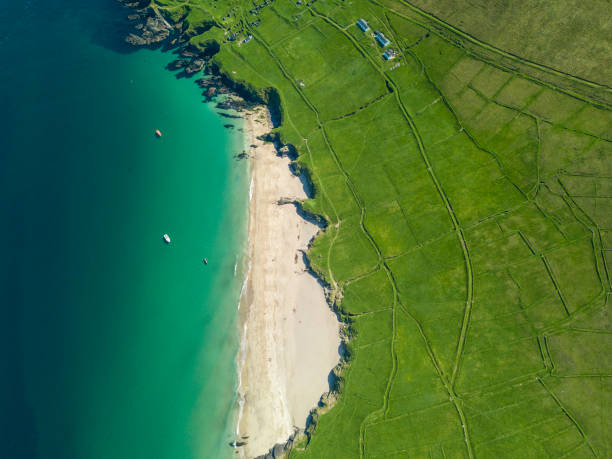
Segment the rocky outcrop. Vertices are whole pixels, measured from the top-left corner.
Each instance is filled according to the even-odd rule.
[[[254,459],[279,459],[288,457],[290,452],[293,447],[294,443],[298,438],[302,431],[296,428],[293,434],[289,437],[288,441],[283,444],[277,444],[272,447],[265,455],[260,455]]]
[[[178,59],[171,62],[166,66],[167,69],[172,71],[179,70],[183,69],[187,75],[191,75],[200,71],[203,69],[206,63],[206,60],[201,58],[196,58],[191,60],[189,59]],[[182,57],[185,54],[181,53]]]
[[[132,2],[125,0],[119,0],[120,3],[135,11],[127,16],[128,20],[134,23],[134,27],[135,31],[131,33],[125,38],[126,42],[135,46],[146,46],[161,42],[170,37],[173,27],[155,10],[149,7],[149,1],[136,1]]]
[[[220,76],[214,75],[210,75],[210,76],[196,80],[196,82],[201,88],[206,89],[214,88],[218,89],[223,87],[223,82]]]
[[[188,45],[182,49],[180,53],[181,57],[186,58],[195,58],[199,56],[199,52],[198,51],[193,49],[190,45]]]
[[[219,95],[232,95],[233,97],[228,98],[218,103],[216,107],[223,110],[233,110],[240,111],[251,108],[252,104],[237,96],[224,82],[223,78],[217,75],[213,75],[196,80],[196,82],[204,91],[203,92],[206,101],[210,101]]]
[[[254,104],[235,95],[231,95],[233,96],[217,103],[215,107],[222,110],[233,110],[239,112],[251,109]]]
[[[189,76],[201,72],[205,67],[208,59],[219,50],[219,44],[214,40],[208,40],[199,47],[188,43],[188,37],[183,34],[183,22],[169,23],[155,6],[146,0],[131,2],[127,0],[117,0],[134,11],[126,17],[133,25],[134,30],[126,36],[125,41],[134,46],[149,46],[168,40],[170,47],[181,47],[176,53],[181,57],[167,65],[167,69],[172,70],[183,70],[185,76]],[[215,85],[216,89],[207,93],[207,101],[218,94],[222,94]]]
[[[200,58],[194,58],[189,64],[184,71],[188,74],[192,74],[198,72],[202,70],[206,62],[204,59]]]
[[[161,42],[165,40],[170,36],[171,29],[160,17],[148,17],[144,19],[139,15],[138,23],[134,26],[138,33],[130,33],[126,38],[126,42],[136,46],[145,46]]]
[[[190,65],[190,61],[188,60],[178,59],[176,60],[171,62],[165,67],[169,70],[179,70],[185,68]]]

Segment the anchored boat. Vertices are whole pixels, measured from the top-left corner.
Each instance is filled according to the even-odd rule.
[[[156,130],[155,133],[155,134],[157,137],[161,137],[162,135],[161,131],[160,130]]]
[[[164,234],[163,236],[163,240],[168,244],[172,241],[171,240],[168,234]]]

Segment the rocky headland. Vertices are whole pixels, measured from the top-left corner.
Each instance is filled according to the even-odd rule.
[[[153,44],[162,42],[169,38],[172,32],[175,28],[165,20],[157,10],[148,6],[149,2],[145,1],[140,1],[118,0],[133,11],[127,18],[133,25],[134,31],[128,34],[126,38],[126,42],[135,46],[148,46]]]
[[[160,11],[147,0],[134,1],[126,0],[117,0],[130,10],[127,18],[131,27],[125,38],[126,43],[136,47],[156,47],[163,46],[176,54],[177,58],[167,65],[167,69],[173,71],[180,71],[178,76],[190,77],[199,74],[203,71],[205,76],[195,81],[203,90],[204,102],[210,102],[220,96],[230,96],[220,98],[217,105],[219,110],[234,110],[240,112],[250,109],[257,105],[267,105],[271,113],[273,125],[279,125],[281,116],[280,101],[277,93],[271,88],[261,91],[256,91],[244,83],[236,81],[223,73],[211,62],[211,58],[219,51],[220,45],[214,40],[208,40],[196,47],[188,42],[194,31],[188,32],[184,30],[184,24],[180,22],[173,23],[164,17]],[[231,35],[226,39],[231,42]]]

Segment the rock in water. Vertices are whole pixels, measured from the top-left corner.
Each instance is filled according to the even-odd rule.
[[[203,69],[203,68],[205,64],[205,59],[201,59],[197,58],[199,59],[195,59],[187,66],[186,70],[185,68],[186,73],[190,74],[195,73]]]
[[[215,95],[217,91],[215,87],[209,87],[207,91],[205,93],[205,97],[208,99],[206,100],[211,100]]]
[[[146,16],[146,14],[138,15],[136,14],[128,16],[133,20],[141,19],[135,27],[141,34],[131,33],[126,37],[125,41],[130,44],[137,46],[144,46],[160,42],[166,39],[170,36],[171,29],[161,17]]]
[[[173,61],[166,66],[167,69],[172,70],[178,70],[184,68],[185,68],[189,65],[189,61],[187,60],[178,59]]]

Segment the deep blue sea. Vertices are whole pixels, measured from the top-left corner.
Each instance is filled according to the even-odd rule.
[[[180,79],[163,67],[176,57],[160,50],[132,50],[123,43],[128,12],[114,0],[24,0],[0,2],[0,210],[2,249],[0,273],[0,458],[221,458],[235,456],[228,443],[233,440],[238,336],[236,323],[246,239],[248,195],[248,165],[233,158],[244,146],[239,122],[220,117],[212,105],[202,103],[201,91],[192,79]],[[173,243],[164,244],[162,234],[169,233]],[[153,136],[156,129],[163,131],[162,139]],[[233,121],[235,130],[223,128]]]

